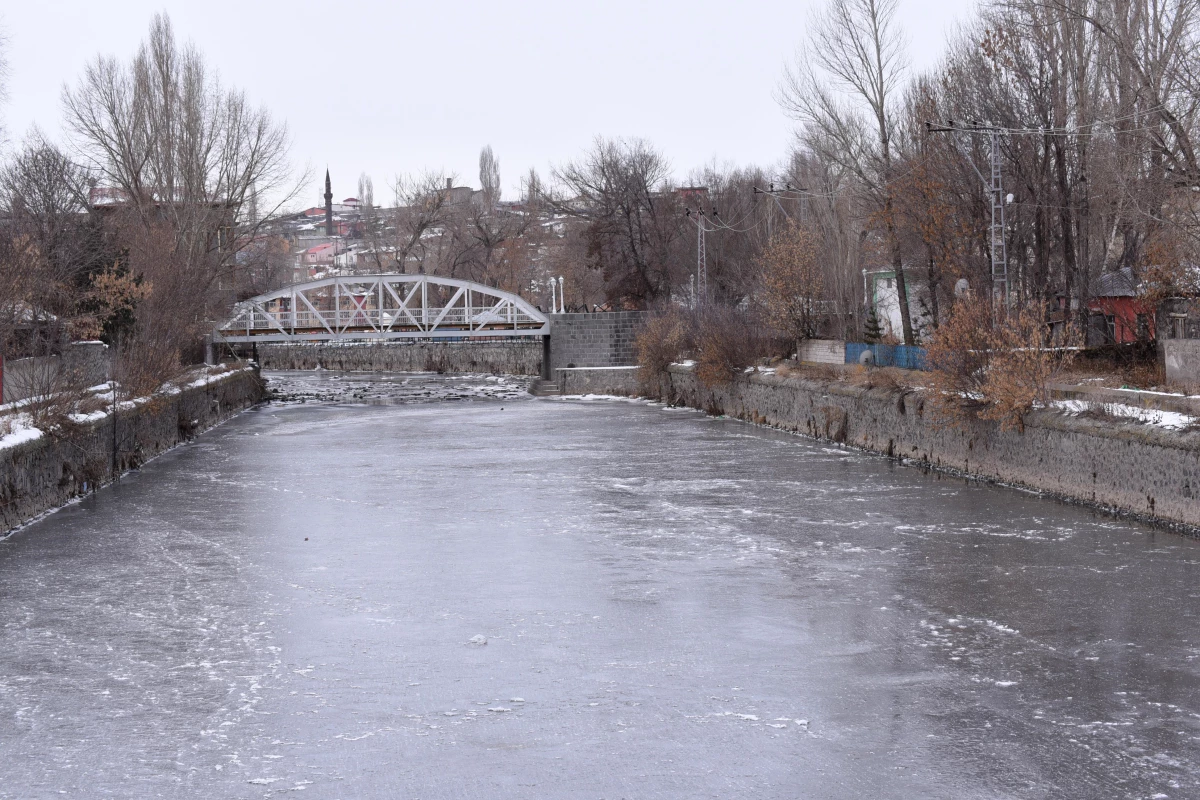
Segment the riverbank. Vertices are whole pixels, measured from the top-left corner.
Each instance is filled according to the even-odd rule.
[[[1175,429],[1109,416],[1072,415],[1058,411],[1036,411],[1026,416],[1024,432],[1002,431],[996,423],[978,419],[959,427],[946,426],[926,413],[923,395],[911,390],[764,372],[750,374],[726,386],[704,387],[689,367],[674,365],[656,392],[667,402],[824,439],[895,458],[917,465],[1033,490],[1107,511],[1181,528],[1193,533],[1200,529],[1200,430]],[[566,393],[634,395],[641,393],[634,370],[559,370]]]
[[[264,399],[265,388],[256,368],[248,367],[224,372],[196,373],[148,398],[140,398],[120,404],[115,424],[109,411],[100,411],[67,421],[56,433],[50,434],[27,428],[0,439],[0,536],[111,481],[114,475],[121,475]]]

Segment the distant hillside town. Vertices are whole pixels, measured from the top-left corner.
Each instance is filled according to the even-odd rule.
[[[370,198],[348,197],[335,202],[331,175],[326,171],[321,202],[298,213],[282,215],[264,224],[251,243],[245,243],[241,260],[256,274],[242,290],[254,293],[282,285],[333,276],[373,273],[429,274],[473,280],[520,294],[540,306],[551,276],[564,257],[568,219],[548,206],[525,197],[517,200],[501,200],[496,191],[455,184],[454,179],[426,178],[397,192],[397,201],[387,206],[376,206]]]

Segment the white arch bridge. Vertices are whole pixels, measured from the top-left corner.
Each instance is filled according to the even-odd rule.
[[[549,336],[549,318],[519,296],[474,282],[427,275],[374,274],[354,276],[339,276],[297,284],[243,301],[235,306],[234,315],[214,332],[214,340],[235,343],[350,340],[445,339]]]

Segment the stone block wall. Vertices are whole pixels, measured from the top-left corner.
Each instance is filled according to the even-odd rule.
[[[260,344],[257,348],[259,365],[265,369],[290,370],[323,369],[345,371],[399,372],[411,371],[529,375],[540,375],[542,356],[541,337],[493,341],[447,342],[375,342]]]
[[[570,395],[599,394],[625,396],[635,396],[639,393],[638,368],[634,366],[626,367],[617,367],[558,369],[556,373],[557,379],[564,394]]]
[[[797,360],[809,363],[819,363],[835,365],[842,365],[846,363],[846,342],[842,340],[828,340],[810,339],[799,341],[797,349]]]
[[[551,369],[626,366],[636,364],[635,339],[650,317],[649,312],[630,311],[626,312],[560,314],[551,316]]]

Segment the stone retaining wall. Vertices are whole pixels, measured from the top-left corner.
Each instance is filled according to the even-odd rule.
[[[112,479],[114,434],[111,416],[92,422],[73,426],[56,437],[46,436],[0,450],[0,535]],[[213,380],[205,385],[181,389],[178,393],[154,396],[132,409],[119,411],[116,429],[117,473],[127,471],[264,399],[265,387],[256,370],[244,369]]]
[[[636,364],[635,340],[639,332],[649,319],[649,312],[633,311],[625,312],[559,314],[550,316],[552,369],[623,366]]]
[[[1060,497],[1159,522],[1200,529],[1200,432],[1172,430],[1114,419],[1089,419],[1045,411],[1028,414],[1024,432],[1002,431],[996,423],[978,420],[962,428],[939,425],[926,411],[923,396],[909,391],[871,389],[846,383],[759,373],[723,387],[705,388],[689,368],[674,366],[656,391],[669,402],[826,439],[922,465],[1047,492]],[[598,370],[578,371],[567,379],[570,388],[605,394],[637,394],[631,374]]]
[[[626,396],[638,395],[638,367],[605,367],[603,368],[564,368],[555,371],[558,383],[565,395],[604,394]]]
[[[330,344],[260,344],[257,348],[258,362],[263,369],[292,370],[310,370],[318,368],[343,371],[400,372],[418,371],[526,375],[534,376],[541,373],[542,346],[540,338],[517,340],[454,342],[361,342]]]

